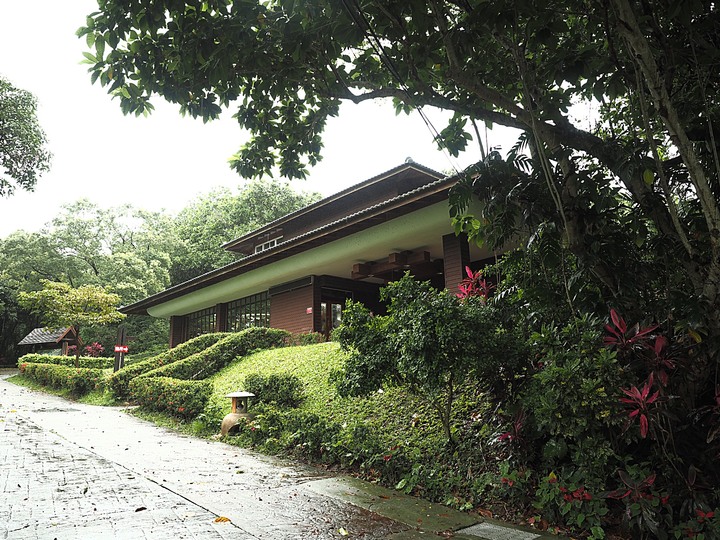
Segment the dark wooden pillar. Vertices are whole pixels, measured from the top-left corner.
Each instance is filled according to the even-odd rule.
[[[216,332],[228,332],[228,303],[221,303],[216,305]]]
[[[467,235],[463,233],[459,235],[451,234],[443,236],[443,252],[444,268],[445,288],[451,291],[456,291],[459,284],[466,276],[465,268],[470,262],[469,245]]]
[[[169,343],[170,349],[187,340],[186,339],[186,316],[170,316],[170,332]]]

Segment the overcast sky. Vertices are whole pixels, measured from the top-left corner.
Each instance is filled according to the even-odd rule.
[[[199,195],[219,186],[236,187],[244,181],[228,167],[227,160],[243,143],[246,137],[228,113],[220,120],[208,123],[180,116],[176,107],[156,98],[153,103],[157,109],[148,117],[123,117],[118,104],[98,85],[91,85],[86,65],[80,63],[86,42],[75,37],[75,30],[84,24],[85,16],[98,8],[94,0],[0,0],[0,73],[15,85],[33,93],[39,101],[39,120],[47,135],[53,158],[50,171],[41,178],[34,192],[17,191],[15,195],[0,201],[0,239],[17,229],[38,230],[57,213],[59,207],[85,197],[105,208],[128,203],[138,208],[177,212]],[[467,166],[480,157],[476,146],[451,163],[445,155],[437,150],[431,134],[418,114],[395,116],[391,104],[366,103],[344,106],[339,117],[331,120],[326,131],[323,161],[311,170],[309,180],[292,182],[296,189],[316,191],[329,195],[392,168],[411,156],[418,163],[442,171]],[[490,146],[512,144],[513,136],[497,129],[488,133]],[[438,130],[444,127],[441,114],[427,110]]]

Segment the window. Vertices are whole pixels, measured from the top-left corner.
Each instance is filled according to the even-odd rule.
[[[278,237],[259,245],[256,245],[254,251],[256,254],[269,249],[276,246],[282,239],[282,237]]]
[[[227,331],[236,332],[251,327],[269,327],[270,323],[270,298],[267,291],[233,301],[228,304],[228,314]]]
[[[188,324],[188,339],[196,337],[203,334],[215,332],[217,331],[217,314],[215,308],[209,308],[192,313],[187,316]]]

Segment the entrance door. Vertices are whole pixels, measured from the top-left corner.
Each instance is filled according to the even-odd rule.
[[[342,313],[347,299],[352,297],[352,293],[348,291],[344,291],[329,289],[323,289],[321,295],[321,332],[324,336],[326,340],[329,340],[333,329],[338,327],[342,320]]]
[[[340,325],[342,318],[342,313],[343,305],[339,303],[329,302],[321,302],[321,332],[325,337],[325,339],[329,341],[332,330]]]

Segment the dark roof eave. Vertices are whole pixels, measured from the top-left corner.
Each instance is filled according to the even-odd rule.
[[[439,201],[433,199],[440,195],[445,199],[446,193],[456,181],[457,177],[446,177],[401,195],[365,209],[282,242],[272,249],[251,255],[220,268],[211,271],[174,286],[133,304],[120,308],[121,313],[130,314],[148,315],[147,309],[216,283],[220,282],[285,257],[313,248],[320,237],[326,243],[329,235],[332,240],[355,233],[354,228],[390,210],[407,208],[407,214],[415,208],[409,208],[413,202],[425,201],[424,207]]]
[[[355,184],[341,191],[277,219],[236,239],[229,241],[221,246],[223,249],[231,251],[235,247],[252,238],[264,232],[280,225],[300,215],[311,211],[326,205],[362,188],[408,169],[412,168],[441,180],[446,176],[434,170],[414,162],[402,164],[387,171],[357,184]]]

